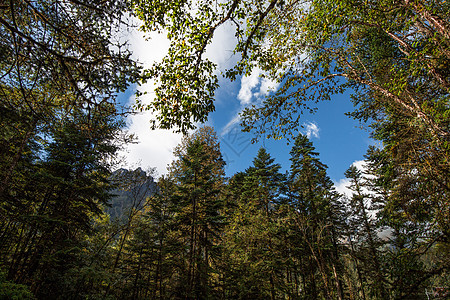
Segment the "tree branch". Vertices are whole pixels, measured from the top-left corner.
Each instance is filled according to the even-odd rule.
[[[108,56],[101,57],[91,61],[82,60],[71,56],[67,56],[52,49],[43,43],[37,41],[30,36],[26,34],[25,34],[13,26],[10,25],[6,20],[1,17],[0,18],[0,24],[1,24],[7,28],[7,29],[25,39],[38,46],[43,50],[61,59],[65,60],[72,61],[88,65],[94,65],[99,63],[105,60],[108,60],[112,58]]]
[[[245,58],[247,57],[247,52],[250,45],[250,43],[254,35],[263,21],[267,15],[275,6],[278,1],[279,0],[272,0],[268,7],[267,8],[262,14],[261,12],[259,19],[257,23],[252,29],[247,39],[242,53],[242,57]]]
[[[217,28],[223,24],[228,20],[232,17],[231,16],[236,9],[240,0],[233,0],[232,6],[230,8],[226,16],[213,26],[209,28],[207,36],[204,40],[204,42],[199,50],[195,51],[197,52],[197,60],[195,68],[195,74],[197,74],[199,65],[201,61],[201,57],[205,50],[209,40],[212,38],[214,33]]]

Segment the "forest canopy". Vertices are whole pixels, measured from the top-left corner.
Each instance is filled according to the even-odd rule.
[[[0,3],[0,299],[405,299],[444,298],[449,296],[450,176],[450,72],[450,4],[445,1],[387,0],[376,1],[280,0],[171,1],[121,0],[17,0]],[[213,128],[193,126],[206,121],[213,108],[219,81],[215,65],[204,54],[221,25],[233,28],[237,42],[234,52],[238,63],[221,74],[232,81],[262,69],[263,75],[280,86],[259,105],[248,107],[242,114],[242,128],[257,137],[290,138],[293,142],[288,170],[284,174],[275,154],[262,147],[244,171],[226,177],[219,139]],[[297,130],[302,112],[315,110],[317,103],[349,90],[355,110],[348,115],[365,124],[381,147],[368,147],[363,170],[351,165],[345,174],[351,191],[348,195],[338,194],[312,142]],[[132,140],[125,129],[127,115],[149,109],[155,117],[149,127],[171,129],[185,134],[165,175],[157,179],[142,170],[116,170],[114,162],[122,145]],[[163,32],[171,42],[167,56],[146,70],[134,59],[123,34],[139,17],[144,33]],[[117,96],[131,86],[156,80],[155,99],[146,106],[139,99],[134,108],[121,106]]]

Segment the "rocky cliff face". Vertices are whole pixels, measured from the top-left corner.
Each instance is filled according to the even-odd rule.
[[[135,170],[120,169],[113,172],[110,178],[115,187],[111,192],[113,196],[109,202],[110,206],[106,211],[111,217],[111,219],[121,219],[127,217],[131,209],[141,209],[145,203],[146,199],[156,192],[156,184],[154,181],[153,177],[146,175],[148,174],[139,167]]]

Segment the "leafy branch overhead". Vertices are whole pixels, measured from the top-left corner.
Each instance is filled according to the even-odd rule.
[[[147,77],[158,79],[155,102],[144,108],[159,112],[153,125],[165,128],[175,127],[184,132],[193,127],[193,123],[206,120],[208,113],[214,110],[214,91],[217,87],[216,66],[205,57],[206,46],[211,42],[218,27],[228,23],[234,28],[237,44],[234,52],[240,59],[234,68],[223,73],[229,79],[248,74],[257,66],[265,71],[270,79],[281,84],[280,89],[265,100],[262,106],[248,108],[243,115],[243,127],[263,135],[262,128],[274,128],[272,136],[284,136],[298,126],[298,116],[305,110],[312,110],[316,101],[328,100],[335,94],[351,88],[355,104],[359,109],[353,115],[364,120],[378,111],[392,110],[431,132],[437,140],[448,140],[448,106],[449,79],[450,43],[449,4],[444,1],[334,1],[322,0],[300,1],[296,0],[282,1],[184,1],[167,3],[163,1],[134,1],[135,10],[144,23],[144,31],[165,31],[172,43],[168,55],[146,73]]]
[[[139,76],[140,70],[136,62],[131,59],[131,52],[126,49],[126,44],[118,40],[119,28],[126,21],[127,1],[119,0],[98,2],[89,0],[81,1],[19,1],[10,1],[0,9],[0,26],[2,27],[0,55],[1,59],[0,68],[2,72],[0,92],[4,95],[18,90],[25,105],[32,106],[39,111],[39,107],[45,106],[36,94],[44,89],[52,91],[55,98],[66,98],[66,105],[80,104],[86,107],[93,106],[103,101],[115,102],[116,93],[125,91],[130,82],[135,82]],[[72,94],[75,99],[69,102],[67,97],[63,96],[66,92]]]

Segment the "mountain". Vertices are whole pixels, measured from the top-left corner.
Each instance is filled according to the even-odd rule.
[[[156,191],[157,186],[152,176],[149,175],[139,167],[135,170],[119,169],[113,172],[109,179],[115,187],[111,192],[113,195],[109,203],[110,207],[105,210],[111,217],[111,219],[119,219],[126,218],[131,208],[141,209],[145,203],[147,198],[153,195]]]

